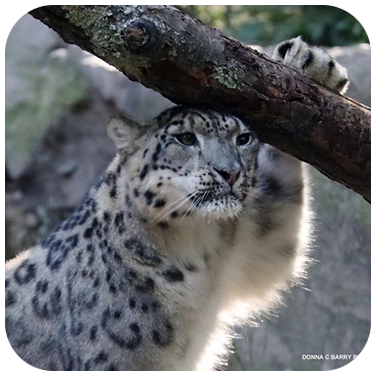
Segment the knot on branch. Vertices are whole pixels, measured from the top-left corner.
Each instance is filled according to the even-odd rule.
[[[147,20],[137,20],[128,25],[123,31],[123,36],[125,45],[134,53],[142,54],[143,53],[148,52],[153,49],[159,45],[160,37],[160,33],[156,26],[151,22]]]

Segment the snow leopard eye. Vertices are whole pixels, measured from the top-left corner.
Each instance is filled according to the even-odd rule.
[[[249,133],[246,133],[239,135],[236,140],[236,144],[239,146],[245,146],[249,144],[252,138],[252,135]]]
[[[197,139],[195,135],[192,133],[188,132],[176,136],[176,139],[182,144],[188,146],[192,146],[196,143]]]

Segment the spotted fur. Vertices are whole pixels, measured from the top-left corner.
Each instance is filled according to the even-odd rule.
[[[266,144],[261,144],[252,130],[252,126],[231,115],[206,109],[174,107],[144,126],[116,117],[109,122],[108,131],[118,150],[114,160],[74,213],[40,244],[22,253],[6,264],[6,328],[9,340],[16,353],[29,364],[45,370],[190,370],[219,368],[225,354],[232,325],[265,313],[279,303],[281,294],[304,275],[307,243],[309,239],[309,214],[305,168],[299,161]],[[295,43],[291,41],[278,47],[278,52],[287,55]],[[305,65],[315,64],[316,57],[315,52],[305,60]]]
[[[298,37],[282,42],[276,47],[272,55],[272,58],[292,68],[296,69],[317,82],[322,85],[342,94],[346,92],[349,85],[349,81],[347,71],[344,67],[332,58],[327,52],[320,48],[314,46],[310,46],[301,39],[301,37]]]

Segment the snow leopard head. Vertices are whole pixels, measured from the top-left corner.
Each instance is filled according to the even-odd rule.
[[[256,181],[255,175],[259,145],[257,138],[248,125],[236,117],[216,111],[182,107],[178,106],[164,112],[148,125],[141,126],[118,117],[109,122],[108,132],[120,152],[127,155],[128,176],[130,189],[141,210],[149,219],[161,222],[197,216],[215,220],[221,218],[227,219],[239,215],[245,201],[249,196]]]

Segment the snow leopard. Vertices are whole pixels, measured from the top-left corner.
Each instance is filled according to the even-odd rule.
[[[262,317],[280,304],[283,294],[305,277],[310,239],[310,210],[306,166],[295,158],[259,141],[251,125],[228,112],[198,107],[177,106],[165,111],[149,123],[143,125],[117,115],[108,122],[108,133],[118,149],[115,158],[72,215],[36,246],[23,252],[6,264],[6,329],[9,341],[15,352],[27,363],[43,370],[220,370],[230,346],[233,325]],[[273,55],[277,60],[342,93],[348,82],[346,70],[320,49],[310,47],[299,38],[278,44]]]

